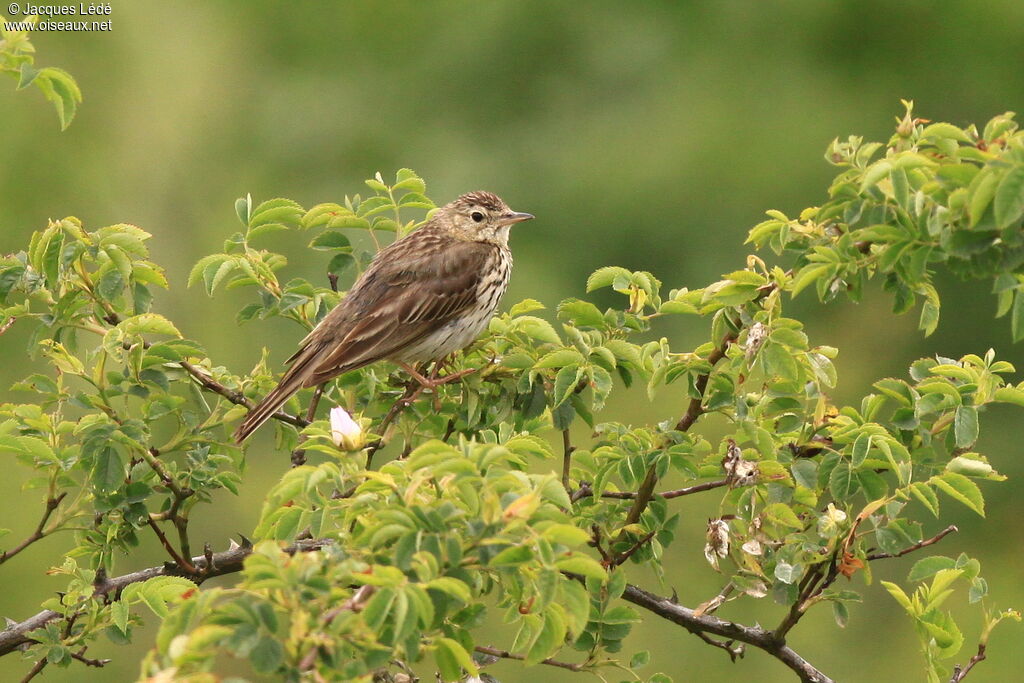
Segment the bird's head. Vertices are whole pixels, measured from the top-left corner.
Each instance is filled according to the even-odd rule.
[[[484,191],[475,191],[464,195],[437,210],[431,218],[443,228],[461,239],[490,242],[503,245],[507,244],[509,231],[512,225],[535,217],[531,214],[512,211],[502,199],[492,193]]]

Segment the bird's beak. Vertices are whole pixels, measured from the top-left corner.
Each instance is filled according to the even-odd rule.
[[[510,212],[500,217],[500,225],[511,225],[528,220],[534,219],[534,215],[522,212]]]

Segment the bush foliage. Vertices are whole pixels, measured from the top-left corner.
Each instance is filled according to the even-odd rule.
[[[4,325],[34,326],[28,352],[45,358],[47,371],[29,376],[12,388],[27,401],[0,405],[0,451],[32,472],[44,506],[36,532],[0,556],[5,563],[44,535],[74,529],[57,572],[67,577],[67,591],[42,603],[43,612],[0,633],[0,655],[20,649],[28,660],[73,667],[96,638],[126,643],[151,611],[162,624],[139,677],[210,681],[228,656],[246,661],[254,673],[287,680],[410,680],[414,671],[457,681],[501,657],[598,674],[606,680],[670,681],[664,673],[638,673],[651,659],[628,635],[640,619],[666,618],[737,657],[753,646],[781,659],[803,680],[830,680],[784,644],[806,611],[827,603],[842,627],[874,562],[927,550],[954,529],[925,533],[951,504],[985,515],[984,489],[1004,479],[975,447],[986,407],[999,402],[1024,406],[1024,386],[992,351],[917,360],[903,378],[881,378],[858,404],[834,405],[836,349],[809,339],[800,321],[784,315],[788,300],[808,288],[823,302],[845,295],[856,301],[875,278],[892,297],[896,314],[920,307],[920,328],[929,335],[939,322],[940,298],[931,276],[941,267],[966,277],[989,279],[1016,338],[1024,336],[1024,137],[1009,113],[978,128],[915,120],[910,106],[886,143],[834,141],[825,156],[838,170],[825,202],[792,218],[774,210],[747,241],[778,256],[778,264],[752,254],[741,268],[702,288],[667,287],[652,273],[605,266],[589,276],[585,292],[610,288],[620,303],[603,310],[580,294],[548,312],[534,299],[514,303],[447,371],[476,371],[408,404],[413,391],[398,368],[382,363],[330,381],[307,419],[313,389],[293,397],[273,424],[283,474],[265,496],[259,524],[239,545],[216,550],[189,536],[189,519],[212,513],[212,493],[238,490],[246,454],[230,437],[233,426],[274,384],[279,372],[264,359],[248,371],[213,358],[152,307],[154,289],[168,289],[168,278],[148,252],[148,232],[127,223],[91,230],[70,216],[35,233],[27,250],[0,259],[0,297]],[[236,322],[254,327],[284,317],[308,332],[343,295],[337,282],[350,282],[374,256],[349,241],[360,230],[379,241],[415,229],[434,205],[421,178],[405,168],[391,181],[368,179],[369,194],[307,208],[287,199],[236,202],[240,228],[193,268],[188,282],[214,296],[222,287],[251,293]],[[991,608],[978,560],[954,553],[917,559],[903,584],[885,583],[919,633],[928,681],[967,674],[949,667],[965,646],[982,656],[992,626],[1016,612]],[[721,513],[709,522],[703,558],[721,575],[721,593],[690,609],[636,586],[653,568],[664,594],[682,569],[664,563],[681,519],[672,501],[688,495],[716,496]],[[319,283],[291,275],[286,258],[263,247],[264,235],[278,230],[305,240],[325,275]],[[626,425],[605,407],[610,394],[640,385],[663,422]],[[679,349],[658,330],[666,316],[682,316],[707,335],[696,349]],[[982,633],[964,633],[944,601],[958,588],[984,613]],[[743,604],[758,599],[779,603],[777,627],[743,626]],[[167,550],[167,565],[146,570],[132,563],[132,551],[150,533]],[[339,441],[328,418],[329,406],[343,406],[365,433]],[[668,406],[656,396],[669,383],[686,387],[685,404]],[[493,647],[479,633],[502,623],[510,641]],[[236,572],[233,586],[196,589],[205,578]]]

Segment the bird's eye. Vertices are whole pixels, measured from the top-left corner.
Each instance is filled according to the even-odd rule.
[[[484,217],[482,213],[478,211],[474,211],[471,215],[472,220],[479,223],[479,222],[483,221]]]

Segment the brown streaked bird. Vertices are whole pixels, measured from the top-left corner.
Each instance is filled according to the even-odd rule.
[[[511,225],[534,218],[531,214],[512,211],[503,200],[488,191],[469,192],[437,210],[422,227],[381,250],[342,300],[300,344],[299,350],[287,361],[291,365],[278,384],[248,415],[234,434],[239,443],[273,415],[299,389],[317,386],[342,374],[385,359],[399,364],[424,386],[434,387],[455,377],[426,379],[411,365],[441,359],[468,346],[485,329],[507,287],[513,263],[507,240]]]

